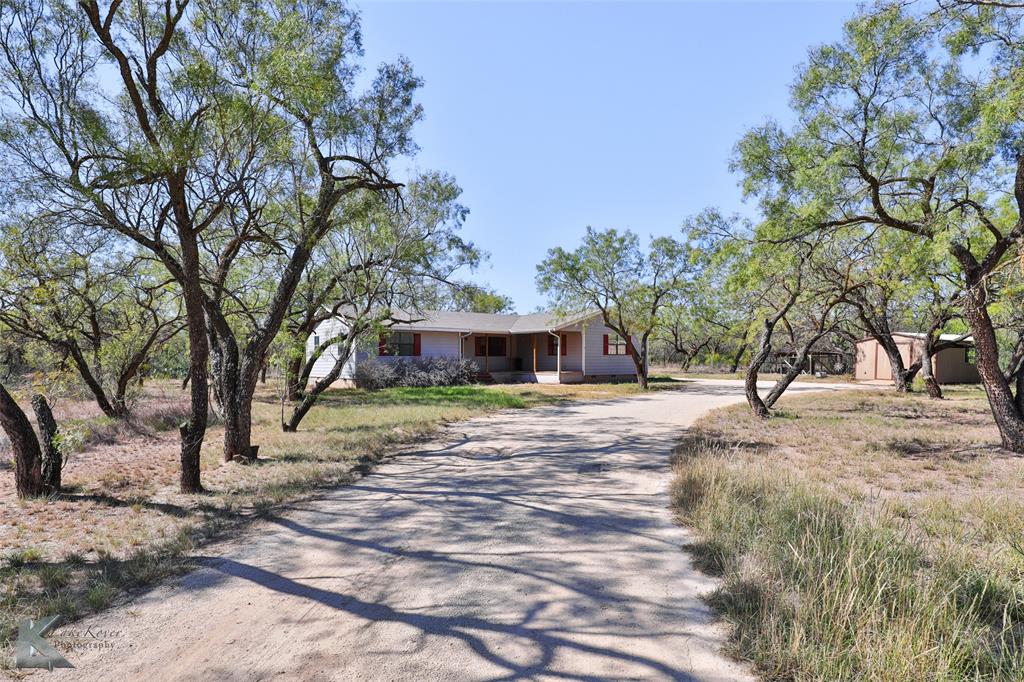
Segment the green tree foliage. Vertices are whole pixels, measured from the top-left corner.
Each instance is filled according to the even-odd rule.
[[[541,292],[548,295],[559,311],[577,312],[586,308],[600,311],[605,325],[625,339],[628,352],[634,363],[639,385],[647,387],[647,363],[650,339],[658,323],[660,314],[685,283],[690,272],[689,245],[670,237],[652,238],[647,249],[641,248],[638,236],[630,231],[620,232],[614,229],[598,231],[588,227],[581,245],[573,251],[557,248],[549,250],[546,258],[537,268],[537,284]]]
[[[988,282],[1012,258],[1024,232],[1024,149],[1020,144],[1024,77],[1019,49],[991,46],[991,60],[966,60],[967,49],[992,40],[981,29],[997,29],[1012,46],[1021,44],[1020,22],[1005,11],[987,7],[981,24],[930,12],[914,13],[902,4],[890,4],[859,14],[846,25],[842,41],[812,49],[793,86],[793,105],[799,122],[788,131],[772,122],[752,130],[738,145],[737,167],[743,171],[746,191],[757,196],[767,217],[789,215],[790,235],[827,234],[855,225],[878,233],[898,231],[941,249],[960,272],[963,291],[959,310],[975,338],[978,368],[1006,448],[1024,452],[1024,394],[1018,389],[1016,399],[1000,367],[998,342],[989,308],[993,298]]]
[[[742,265],[745,254],[730,248],[735,245],[731,237],[734,226],[744,224],[738,216],[724,216],[716,210],[708,209],[686,221],[683,227],[683,238],[689,245],[690,275],[685,286],[676,291],[660,315],[655,338],[686,370],[695,359],[702,358],[716,365],[726,361],[731,372],[735,372],[749,348],[749,334],[753,319],[753,307],[746,291],[729,286],[730,279]]]
[[[69,367],[106,416],[121,418],[127,416],[153,351],[182,330],[178,291],[161,267],[140,256],[135,245],[38,222],[31,225],[4,224],[0,241],[0,321],[14,337],[47,351],[36,359],[36,370],[53,383],[55,374]]]
[[[206,431],[209,367],[225,424],[224,459],[251,459],[251,403],[255,385],[317,243],[344,225],[338,214],[345,197],[362,192],[395,194],[401,185],[390,176],[388,161],[416,152],[410,131],[422,112],[412,98],[420,82],[406,61],[381,65],[365,90],[356,87],[362,53],[358,16],[340,0],[274,3],[168,0],[102,7],[94,0],[73,7],[58,0],[27,0],[4,6],[0,22],[3,171],[7,201],[29,220],[54,217],[66,224],[85,225],[129,238],[160,262],[181,290],[187,321],[191,415],[181,429],[182,491],[199,492],[199,451]]]
[[[768,418],[772,407],[805,367],[810,354],[821,341],[830,337],[850,335],[850,297],[860,286],[852,275],[858,264],[859,255],[847,242],[823,238],[817,234],[793,236],[793,222],[798,211],[792,208],[789,212],[777,211],[774,218],[752,226],[743,220],[716,221],[716,240],[710,248],[715,255],[711,261],[726,269],[723,288],[743,303],[753,322],[747,331],[751,354],[745,377],[745,392],[749,405],[758,417]],[[758,381],[760,370],[784,344],[789,365],[765,397],[761,396]],[[785,343],[780,343],[780,329],[785,331]]]
[[[456,311],[499,314],[508,314],[514,312],[514,303],[512,299],[486,286],[473,283],[459,281],[445,287],[441,294],[435,307],[439,309],[451,309]]]
[[[347,210],[348,228],[330,235],[320,246],[315,272],[310,272],[311,279],[323,283],[318,293],[305,301],[330,301],[330,305],[293,305],[293,319],[310,330],[304,334],[292,332],[293,343],[302,345],[298,372],[296,405],[284,425],[285,431],[295,431],[320,394],[336,380],[359,344],[375,338],[396,320],[416,319],[425,304],[433,306],[437,292],[444,287],[459,287],[454,274],[477,265],[482,255],[472,244],[462,239],[459,233],[467,211],[458,201],[461,190],[450,177],[435,172],[422,175],[409,185],[403,210],[395,212],[387,203],[368,195]],[[338,321],[335,334],[324,334],[316,347],[305,353],[306,338],[322,321]],[[305,391],[314,363],[332,348],[332,368]]]

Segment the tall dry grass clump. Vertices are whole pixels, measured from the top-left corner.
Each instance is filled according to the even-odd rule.
[[[708,439],[685,444],[678,455],[672,496],[682,522],[694,528],[701,539],[692,548],[697,566],[723,577],[722,585],[709,600],[735,627],[736,653],[753,661],[769,680],[920,680],[1024,679],[1024,593],[1020,573],[999,572],[973,561],[971,554],[948,544],[936,546],[914,532],[904,519],[876,508],[870,510],[789,476],[753,467],[723,445]]]

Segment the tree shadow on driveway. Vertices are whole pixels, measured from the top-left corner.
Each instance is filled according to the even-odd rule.
[[[355,596],[338,593],[303,584],[261,568],[223,558],[199,557],[198,563],[226,576],[250,581],[268,589],[317,602],[329,608],[346,612],[373,623],[394,622],[412,626],[424,634],[455,638],[465,643],[481,658],[508,671],[507,676],[491,678],[496,680],[528,678],[546,672],[560,650],[567,649],[587,654],[610,658],[642,666],[652,673],[670,679],[688,681],[697,679],[688,673],[656,660],[605,647],[596,647],[568,638],[548,629],[529,625],[533,612],[541,608],[540,603],[529,611],[521,623],[507,624],[465,615],[451,617],[397,610],[386,604],[365,601]],[[540,652],[536,660],[525,665],[503,656],[476,633],[492,633],[527,640]],[[564,679],[587,681],[607,680],[605,676],[581,675],[558,675]],[[616,633],[617,638],[627,633]]]

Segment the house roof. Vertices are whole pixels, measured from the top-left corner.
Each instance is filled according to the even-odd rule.
[[[939,340],[943,342],[956,343],[960,343],[966,345],[972,345],[974,342],[973,336],[953,333],[944,333],[939,335]],[[916,332],[892,332],[892,335],[917,339],[924,339],[927,334]],[[858,340],[858,343],[864,341],[873,340],[873,336],[866,336]]]
[[[525,315],[440,311],[429,310],[417,312],[394,312],[393,317],[397,322],[390,327],[395,330],[436,331],[488,333],[532,333],[558,330],[596,316],[597,311],[588,311],[571,315],[560,315],[553,313],[537,313]]]

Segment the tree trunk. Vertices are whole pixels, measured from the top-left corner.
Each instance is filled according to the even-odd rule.
[[[806,364],[810,353],[814,346],[825,334],[825,332],[820,332],[814,336],[802,347],[795,360],[787,370],[777,381],[769,393],[764,402],[767,408],[771,408],[799,375]]]
[[[209,358],[209,352],[198,249],[190,229],[184,227],[190,224],[186,217],[178,215],[179,237],[183,275],[179,281],[185,305],[189,344],[189,373],[186,381],[190,386],[190,412],[188,421],[179,426],[181,442],[180,459],[180,491],[188,494],[201,492],[200,466],[201,448],[207,427],[209,404],[207,375]],[[184,211],[184,199],[175,202],[176,214]]]
[[[1015,399],[1018,411],[1022,415],[1024,415],[1024,365],[1018,368],[1016,375],[1016,397]]]
[[[944,400],[944,395],[940,386],[935,378],[933,373],[934,343],[933,335],[929,333],[926,338],[920,365],[922,375],[928,396],[933,399]]]
[[[355,335],[350,334],[343,347],[344,351],[340,353],[330,371],[305,392],[300,403],[296,406],[287,422],[282,423],[282,430],[286,432],[295,432],[304,417],[314,405],[322,392],[338,379],[355,348]]]
[[[1008,383],[1012,383],[1016,386],[1015,393],[1015,399],[1018,410],[1021,414],[1024,414],[1024,330],[1018,333],[1018,339],[1015,345],[1004,376]]]
[[[224,440],[223,461],[227,462],[232,461],[250,462],[256,459],[257,452],[251,442],[251,414],[255,386],[250,387],[248,381],[239,376],[232,382],[233,390],[225,395],[224,408],[225,429]]]
[[[769,409],[761,398],[757,386],[759,372],[771,353],[771,336],[772,330],[766,325],[766,329],[762,331],[759,348],[752,358],[750,364],[746,370],[744,386],[747,401],[753,412],[759,418],[766,419],[770,417]]]
[[[308,240],[297,245],[281,277],[262,326],[254,330],[241,353],[233,332],[223,316],[210,321],[219,339],[214,354],[220,361],[220,367],[214,367],[215,384],[218,388],[224,412],[225,426],[223,461],[254,461],[259,449],[251,444],[251,408],[260,368],[265,361],[268,348],[280,330],[296,287],[310,258],[312,246],[325,234],[330,225],[329,214],[341,198],[341,193],[322,189],[320,200],[321,205],[316,211],[322,224],[310,234]]]
[[[123,417],[127,417],[129,413],[128,399],[127,397],[129,387],[134,380],[140,389],[143,385],[143,368],[152,348],[160,338],[162,328],[158,325],[122,368],[115,384],[115,392],[111,402],[116,412]]]
[[[912,392],[911,382],[917,370],[915,368],[912,373],[906,366],[898,346],[893,339],[891,335],[885,334],[876,334],[875,339],[885,352],[889,361],[891,370],[891,375],[897,392],[901,393]]]
[[[22,499],[39,496],[45,493],[41,468],[41,454],[38,440],[27,417],[1,383],[0,385],[0,424],[11,443],[15,458],[15,475],[17,496]]]
[[[87,361],[76,343],[65,344],[84,382],[92,394],[101,411],[108,417],[118,419],[126,417],[126,412],[122,405],[121,409],[109,400],[101,384],[95,377]]]
[[[738,370],[743,355],[746,351],[748,347],[748,343],[744,343],[740,345],[740,346],[735,355],[733,356],[730,369],[730,372],[735,374]]]
[[[1007,365],[1004,375],[1008,382],[1013,382],[1018,375],[1024,371],[1024,331],[1019,332],[1017,341],[1014,347]]]
[[[304,368],[304,358],[302,356],[291,358],[287,361],[285,369],[286,377],[286,395],[288,400],[292,402],[296,402],[302,399],[305,386],[302,382],[301,378]]]
[[[51,408],[43,395],[37,393],[31,397],[31,402],[41,436],[42,456],[41,471],[45,494],[52,494],[60,492],[61,486],[62,455],[59,446],[59,433],[58,426],[53,416]]]
[[[977,368],[1001,437],[1002,446],[1009,451],[1024,454],[1024,410],[1013,394],[999,364],[999,351],[993,324],[988,312],[984,282],[972,282],[966,292],[963,310],[965,319],[974,338]],[[1018,391],[1022,384],[1018,377]]]
[[[250,350],[240,357],[233,337],[220,336],[215,353],[217,357],[215,379],[220,397],[224,420],[223,462],[233,461],[250,462],[256,459],[258,450],[251,445],[251,417],[253,397],[258,380],[262,358],[253,358],[249,356]]]
[[[646,341],[642,341],[642,351],[638,351],[634,345],[631,337],[627,335],[626,340],[627,350],[634,364],[637,378],[637,382],[641,389],[648,390],[649,384],[646,369],[646,363],[645,359],[646,351]]]
[[[649,388],[649,382],[645,368],[645,364],[642,355],[633,353],[632,357],[634,364],[637,378],[637,382],[641,389],[646,390]]]
[[[772,353],[772,339],[775,327],[788,313],[796,303],[799,297],[799,284],[795,293],[790,293],[789,297],[784,305],[778,309],[773,317],[764,319],[757,352],[753,356],[746,372],[744,385],[747,402],[756,416],[763,419],[770,418],[769,408],[761,398],[757,386],[758,375],[761,369]]]
[[[296,389],[298,390],[300,397],[309,384],[311,373],[314,367],[314,364],[319,355],[315,355],[304,362],[301,367],[296,384]]]

